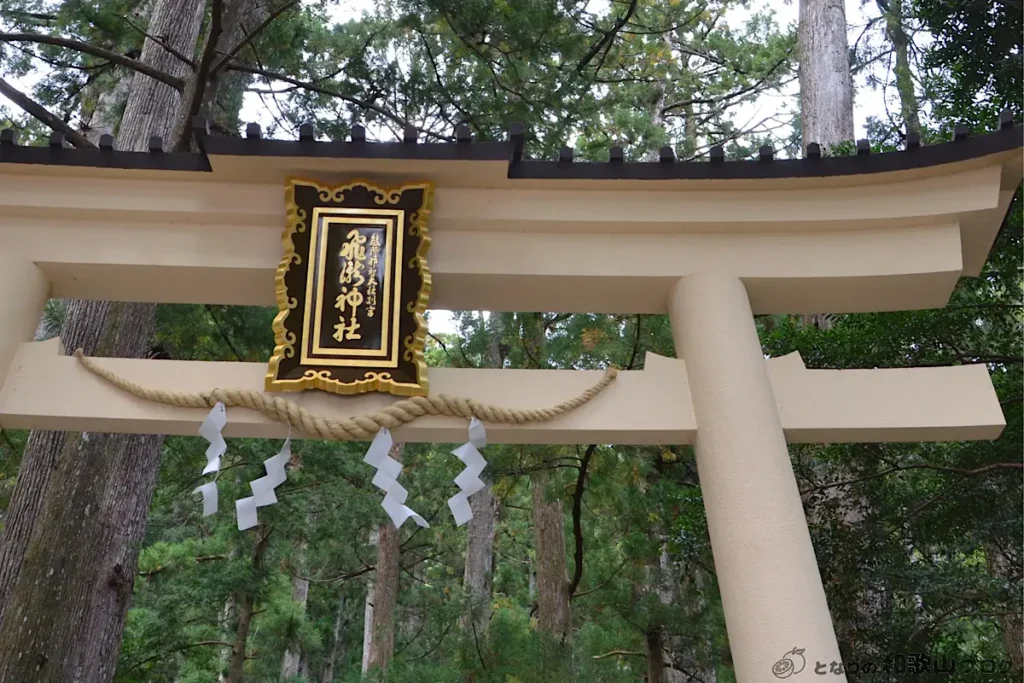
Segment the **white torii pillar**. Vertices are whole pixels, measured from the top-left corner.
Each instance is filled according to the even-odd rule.
[[[670,296],[669,311],[677,353],[686,363],[697,424],[696,459],[735,671],[739,683],[777,680],[772,667],[795,647],[805,649],[803,657],[792,657],[794,675],[803,667],[812,672],[816,662],[841,662],[839,650],[791,462],[746,289],[738,277],[722,273],[697,273],[678,280]],[[829,681],[846,681],[845,675],[829,675]]]
[[[23,342],[32,342],[39,325],[50,290],[50,281],[36,264],[26,259],[5,257],[0,253],[0,385],[1,387],[17,350]]]

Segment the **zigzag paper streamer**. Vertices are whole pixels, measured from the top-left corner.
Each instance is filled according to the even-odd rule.
[[[203,500],[203,517],[207,517],[216,513],[218,506],[218,493],[216,481],[212,481],[202,485],[193,490],[193,494],[198,492],[202,494]]]
[[[469,441],[452,451],[467,467],[453,480],[461,491],[447,501],[457,526],[461,526],[472,519],[472,511],[469,502],[469,497],[486,487],[486,483],[479,477],[488,464],[478,450],[486,446],[486,432],[482,423],[477,418],[472,418],[468,431]]]
[[[210,443],[206,451],[207,464],[202,471],[202,476],[213,472],[219,472],[221,458],[226,451],[227,445],[221,433],[227,421],[226,408],[223,403],[218,402],[206,417],[200,427],[199,434]],[[216,513],[218,506],[218,492],[215,480],[202,485],[193,490],[192,494],[201,493],[203,498],[203,518]]]
[[[201,473],[206,474],[219,471],[220,467],[220,459],[227,449],[227,445],[221,433],[227,421],[226,408],[223,403],[217,402],[200,426],[199,434],[210,443],[206,452],[207,464]]]
[[[266,475],[250,482],[250,487],[254,496],[236,500],[236,513],[239,530],[245,530],[258,524],[257,508],[277,503],[277,499],[274,489],[285,482],[287,478],[285,466],[291,458],[290,433],[279,453],[264,461]]]
[[[381,428],[375,436],[364,458],[364,462],[374,467],[377,471],[371,483],[385,492],[381,506],[386,511],[396,528],[400,528],[411,517],[419,527],[429,528],[429,523],[421,516],[404,504],[408,495],[407,490],[398,483],[397,479],[402,470],[401,464],[388,456],[394,442],[390,432],[387,428]]]

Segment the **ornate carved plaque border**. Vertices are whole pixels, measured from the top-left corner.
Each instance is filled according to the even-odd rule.
[[[275,346],[266,378],[266,391],[300,391],[314,388],[343,395],[380,391],[404,396],[428,394],[427,370],[423,354],[427,329],[424,315],[429,299],[431,280],[426,257],[430,242],[427,226],[434,186],[426,182],[391,188],[360,180],[337,186],[326,186],[310,180],[289,177],[285,189],[287,219],[282,238],[284,253],[276,274],[277,315],[274,320]]]

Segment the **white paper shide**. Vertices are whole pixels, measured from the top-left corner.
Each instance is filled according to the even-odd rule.
[[[419,527],[429,528],[428,521],[404,504],[408,496],[408,491],[396,481],[403,470],[401,464],[388,455],[394,444],[390,430],[382,427],[375,436],[364,458],[364,462],[378,470],[370,483],[386,493],[381,505],[391,519],[396,528],[400,528],[411,517]]]
[[[453,481],[461,490],[448,501],[449,506],[457,526],[461,526],[472,519],[472,511],[469,502],[469,497],[486,487],[486,483],[479,477],[488,464],[479,451],[487,445],[486,432],[483,424],[476,418],[472,418],[468,431],[469,440],[451,452],[467,466]]]

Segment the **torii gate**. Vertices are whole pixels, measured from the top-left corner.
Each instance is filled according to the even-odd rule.
[[[752,317],[756,313],[868,312],[942,307],[960,277],[978,275],[1022,177],[1022,128],[1004,113],[999,130],[976,138],[959,126],[953,142],[923,147],[912,136],[905,151],[873,155],[863,140],[855,157],[823,158],[814,144],[802,160],[778,160],[764,147],[758,160],[725,162],[720,147],[712,150],[710,163],[679,163],[667,147],[655,163],[625,163],[620,148],[612,148],[608,163],[574,163],[569,148],[555,162],[524,159],[522,128],[500,143],[475,143],[463,128],[452,143],[418,144],[413,130],[399,143],[372,143],[357,126],[350,142],[316,142],[312,128],[304,125],[298,141],[264,140],[254,124],[243,138],[210,137],[198,122],[199,153],[165,153],[155,137],[149,153],[114,151],[108,135],[98,151],[67,149],[58,133],[47,147],[19,147],[8,130],[0,140],[0,425],[15,428],[194,435],[205,412],[137,400],[86,371],[54,341],[31,342],[47,297],[273,306],[286,208],[281,186],[293,175],[333,184],[361,177],[396,185],[425,180],[436,185],[430,222],[430,303],[435,309],[669,314],[679,360],[648,354],[643,371],[622,372],[608,389],[578,410],[545,423],[488,426],[491,442],[553,444],[694,444],[737,679],[748,683],[802,674],[779,660],[797,645],[809,662],[841,660],[786,443],[994,439],[1005,423],[985,366],[862,370],[807,370],[797,354],[765,360]],[[514,408],[537,408],[572,397],[597,382],[600,371],[430,369],[430,390]],[[97,359],[101,367],[154,389],[203,392],[213,387],[264,388],[267,366],[251,363]],[[298,399],[311,412],[352,417],[387,406],[396,399],[378,392],[345,398],[310,391]],[[454,442],[464,440],[464,420],[425,416],[395,431],[405,441]],[[259,414],[236,411],[224,435],[280,439],[287,428]]]

